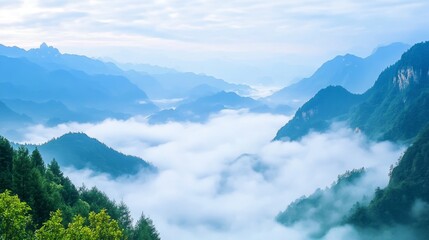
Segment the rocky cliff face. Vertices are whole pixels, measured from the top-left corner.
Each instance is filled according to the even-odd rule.
[[[415,71],[413,67],[406,67],[408,68],[398,70],[398,71],[397,75],[393,78],[393,84],[397,86],[400,90],[404,90],[412,83],[418,84],[422,76],[422,70],[416,70]]]

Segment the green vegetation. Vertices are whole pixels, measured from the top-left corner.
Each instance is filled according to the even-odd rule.
[[[340,94],[340,90],[333,91],[328,88],[321,90],[318,94],[299,109],[294,118],[285,125],[277,134],[275,140],[287,139],[296,140],[307,134],[309,130],[322,131],[326,130],[332,122],[339,120],[347,121],[353,129],[359,129],[372,139],[381,140],[404,141],[412,141],[429,121],[429,57],[429,41],[415,45],[403,55],[400,60],[382,72],[372,88],[362,95],[352,95],[345,90]]]
[[[396,166],[391,168],[389,185],[383,189],[379,188],[375,190],[373,197],[365,196],[359,200],[358,195],[353,196],[362,186],[357,185],[357,191],[353,187],[365,174],[363,169],[350,171],[339,177],[337,182],[330,187],[323,190],[319,190],[307,197],[303,197],[290,204],[287,209],[279,214],[276,219],[280,223],[286,226],[292,226],[298,223],[307,224],[316,223],[318,227],[308,231],[313,238],[323,237],[328,231],[335,227],[347,224],[353,225],[357,230],[357,234],[363,239],[426,239],[429,234],[429,190],[429,124],[421,132],[413,143],[399,160]],[[400,232],[401,237],[395,236]]]
[[[409,226],[415,231],[423,236],[428,236],[429,230],[427,227],[429,223],[429,128],[426,128],[419,136],[412,146],[411,145],[400,160],[397,166],[393,168],[388,186],[384,189],[377,189],[374,197],[367,207],[358,203],[351,212],[347,222],[355,225],[361,228],[370,228],[377,229],[399,225]]]
[[[330,86],[320,91],[310,100],[298,109],[293,119],[289,121],[286,125],[279,130],[274,140],[281,140],[285,138],[292,140],[296,140],[307,134],[312,130],[319,131],[323,131],[328,129],[333,120],[342,120],[341,116],[346,114],[351,107],[361,102],[363,98],[362,95],[358,95],[350,93],[342,87],[338,86]]]
[[[341,224],[347,212],[358,200],[362,200],[359,189],[362,188],[358,184],[366,174],[365,170],[362,167],[361,169],[349,171],[342,175],[338,176],[337,181],[332,184],[331,187],[324,189],[317,189],[314,193],[309,196],[304,196],[296,200],[289,205],[286,210],[278,214],[276,218],[276,221],[286,226],[292,226],[299,223],[303,224],[307,224],[310,222],[317,224],[319,226],[308,231],[312,238],[318,238],[323,236],[333,227]]]
[[[7,139],[0,137],[0,239],[86,239],[90,240],[101,239],[130,239],[159,240],[159,236],[151,220],[142,215],[137,224],[133,226],[129,210],[124,203],[117,204],[96,188],[88,189],[84,186],[78,189],[73,184],[68,177],[64,176],[57,162],[54,160],[46,167],[40,153],[37,148],[30,154],[27,148],[21,147],[15,151]]]
[[[429,67],[429,42],[415,44],[410,50],[403,54],[399,61],[381,73],[375,84],[366,94],[368,99],[356,108],[352,110],[349,117],[351,126],[361,129],[369,136],[375,139],[399,141],[404,140],[411,140],[422,130],[429,121],[429,77],[428,73]]]
[[[350,224],[357,227],[357,233],[364,239],[427,239],[429,232],[429,157],[429,42],[415,44],[410,50],[403,54],[400,60],[381,73],[373,87],[360,97],[363,102],[356,104],[344,105],[343,110],[336,109],[334,101],[343,102],[349,102],[345,96],[335,96],[331,93],[322,95],[327,89],[322,90],[312,99],[303,106],[289,123],[279,131],[276,139],[283,139],[288,137],[293,140],[301,137],[308,133],[308,128],[323,132],[334,120],[346,120],[352,128],[359,129],[372,139],[381,140],[388,140],[407,143],[414,142],[400,159],[397,166],[391,168],[389,185],[383,189],[377,188],[372,199],[360,200],[350,208],[339,211],[331,206],[327,199],[341,200],[344,196],[333,187],[324,191],[320,190],[308,197],[301,198],[293,203],[276,218],[283,225],[292,225],[300,221],[310,220],[319,223],[323,231],[317,232],[319,237],[335,226],[346,224]],[[348,212],[343,220],[333,222],[329,215],[333,212],[341,213]],[[328,101],[334,107],[330,108],[323,107]],[[316,113],[321,109],[325,112],[323,116]],[[397,236],[398,232],[405,235]],[[375,236],[384,236],[379,238]]]
[[[5,192],[0,194],[0,239],[12,239],[10,240],[28,239],[30,235],[28,228],[31,223],[31,218],[29,214],[30,208],[25,202],[21,202],[17,196],[11,196],[10,191],[6,190]]]

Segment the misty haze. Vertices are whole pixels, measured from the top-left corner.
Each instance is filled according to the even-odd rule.
[[[427,18],[429,3],[421,0],[403,1],[377,0],[367,4],[360,1],[232,1],[223,3],[214,1],[111,1],[1,1],[0,6],[0,165],[0,239],[45,239],[214,240],[259,239],[282,240],[361,240],[372,239],[425,240],[429,235],[429,22]]]

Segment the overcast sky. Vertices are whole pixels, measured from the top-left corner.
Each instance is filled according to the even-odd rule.
[[[199,0],[180,0],[141,1],[137,0],[105,1],[32,0],[16,1],[8,1],[0,0],[0,35],[1,43],[7,45],[15,45],[26,48],[36,47],[45,42],[58,48],[63,52],[77,53],[97,57],[108,57],[122,62],[149,63],[173,67],[183,70],[208,73],[230,81],[269,84],[275,83],[281,85],[309,74],[323,62],[339,54],[352,53],[365,57],[377,46],[400,41],[410,44],[429,39],[429,22],[426,17],[429,10],[429,0],[375,0],[369,1],[335,0],[239,0],[221,1]]]

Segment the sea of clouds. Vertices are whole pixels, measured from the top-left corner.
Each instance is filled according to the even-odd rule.
[[[372,142],[363,135],[355,132],[340,124],[336,124],[326,133],[311,133],[298,142],[271,142],[277,130],[291,118],[285,116],[266,114],[256,114],[245,111],[224,111],[219,114],[212,116],[207,123],[179,123],[175,122],[157,125],[149,125],[145,118],[137,117],[126,120],[109,119],[97,124],[82,124],[72,123],[49,127],[38,125],[25,130],[20,142],[41,143],[68,132],[83,132],[124,153],[139,156],[158,167],[159,173],[151,176],[142,172],[139,176],[118,178],[114,180],[105,175],[97,175],[88,170],[65,169],[65,173],[79,186],[84,182],[87,187],[96,186],[117,201],[124,201],[130,208],[133,218],[137,219],[142,212],[152,218],[163,240],[197,240],[240,239],[257,240],[310,239],[305,225],[287,228],[275,222],[275,216],[293,201],[303,195],[309,195],[318,188],[324,188],[336,180],[338,175],[348,170],[364,167],[372,170],[366,181],[362,181],[362,194],[371,194],[376,186],[384,187],[387,183],[389,166],[397,161],[405,148],[388,142]],[[324,239],[349,239],[357,235],[354,229],[348,225],[331,230]]]

